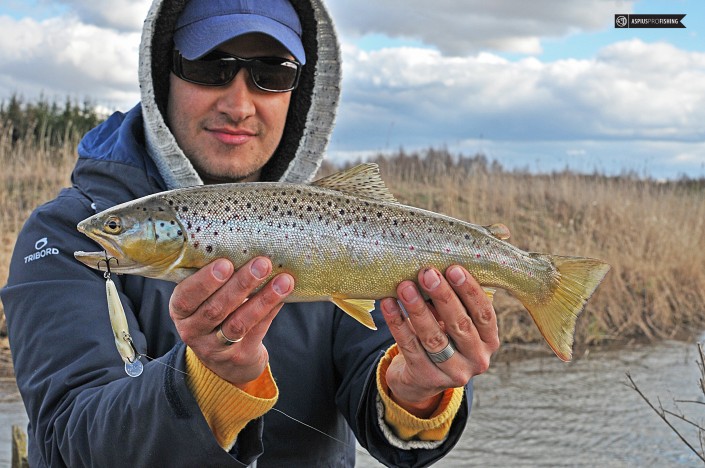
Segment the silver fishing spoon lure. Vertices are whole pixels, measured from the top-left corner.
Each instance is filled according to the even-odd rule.
[[[119,261],[113,257],[108,258],[106,253],[106,271],[103,276],[106,280],[106,291],[108,310],[116,347],[121,357],[125,363],[125,371],[127,375],[134,378],[141,375],[144,368],[142,363],[139,358],[141,356],[136,351],[134,344],[130,335],[126,316],[115,285],[111,278],[110,265],[111,260]]]

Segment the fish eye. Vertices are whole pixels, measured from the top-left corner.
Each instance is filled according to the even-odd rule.
[[[122,230],[122,223],[120,218],[115,216],[111,216],[105,221],[104,226],[104,231],[109,234],[119,234]]]

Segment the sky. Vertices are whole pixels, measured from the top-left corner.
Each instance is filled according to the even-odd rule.
[[[582,172],[629,173],[656,178],[705,177],[705,2],[698,0],[485,0],[328,0],[328,6],[340,36],[343,64],[342,97],[327,157],[334,161],[362,159],[381,153],[422,151],[428,148],[446,148],[453,154],[471,156],[481,153],[507,167],[543,172],[568,168]],[[30,101],[41,95],[62,102],[69,96],[82,102],[87,99],[108,110],[127,111],[138,102],[137,61],[141,25],[151,2],[143,0],[2,0],[0,10],[0,101],[16,93]],[[685,14],[685,29],[615,29],[614,14]]]

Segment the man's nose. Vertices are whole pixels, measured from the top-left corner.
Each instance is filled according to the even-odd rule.
[[[227,114],[235,121],[241,121],[252,115],[256,112],[255,99],[255,94],[259,91],[251,81],[248,70],[244,69],[240,69],[231,82],[223,87],[223,93],[221,97],[218,101],[218,110]]]

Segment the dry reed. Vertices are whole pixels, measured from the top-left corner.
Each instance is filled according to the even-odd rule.
[[[400,153],[396,156],[377,159],[383,178],[397,198],[404,203],[443,213],[478,224],[505,223],[512,232],[511,242],[524,250],[601,258],[609,262],[612,269],[579,320],[576,342],[581,346],[641,339],[692,337],[705,326],[705,213],[705,184],[662,183],[630,177],[585,176],[569,172],[541,175],[505,171],[495,165],[488,165],[483,157],[455,159],[443,151],[430,150],[423,156]],[[13,244],[22,224],[34,208],[56,196],[60,188],[68,185],[70,172],[76,159],[75,150],[78,138],[69,138],[59,149],[31,140],[12,141],[10,129],[0,127],[0,163],[3,169],[0,202],[1,249],[0,254],[0,284],[5,284]],[[507,294],[497,294],[496,303],[502,340],[506,343],[537,343],[542,340],[522,306]],[[334,170],[327,164],[322,172]]]

